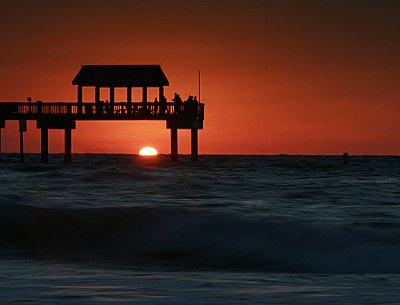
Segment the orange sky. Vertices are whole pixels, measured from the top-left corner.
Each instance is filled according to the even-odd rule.
[[[339,154],[345,151],[351,154],[400,154],[400,75],[400,1],[309,1],[221,0],[175,1],[166,0],[126,1],[3,1],[0,16],[0,101],[25,101],[29,95],[35,100],[52,101],[76,101],[76,87],[70,83],[82,64],[161,64],[170,84],[165,91],[169,101],[176,90],[184,97],[198,93],[198,70],[202,72],[202,99],[206,104],[205,129],[199,132],[199,153],[204,154]],[[169,133],[164,122],[79,122],[73,133],[73,152],[112,153],[137,153],[142,146],[151,145],[163,153],[169,153]],[[2,138],[3,151],[19,151],[17,122],[8,121]],[[40,141],[35,122],[30,122],[25,137],[25,151],[39,153]],[[62,132],[50,130],[50,152],[61,152],[63,148]],[[179,153],[189,153],[189,131],[179,131]]]

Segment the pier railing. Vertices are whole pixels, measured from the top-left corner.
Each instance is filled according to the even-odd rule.
[[[202,121],[204,118],[204,104],[200,103],[193,105],[184,104],[178,109],[175,107],[173,102],[169,102],[164,105],[157,104],[153,102],[134,102],[130,103],[124,102],[106,103],[102,102],[94,103],[86,103],[79,104],[75,102],[0,102],[0,119],[7,120],[37,120],[50,118],[55,119],[82,120],[166,120],[171,119],[194,120]]]

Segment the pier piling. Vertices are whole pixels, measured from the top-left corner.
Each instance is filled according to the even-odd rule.
[[[23,131],[19,131],[20,135],[20,162],[23,163],[24,161],[24,150],[23,135]]]
[[[173,161],[177,161],[178,159],[178,132],[177,128],[171,128],[171,160]]]
[[[71,162],[71,158],[72,136],[72,132],[71,128],[66,128],[64,133],[65,145],[64,162],[68,163]]]
[[[48,162],[48,128],[41,128],[41,162]]]
[[[20,142],[20,162],[23,163],[24,161],[24,139],[23,134],[26,130],[27,132],[27,124],[26,120],[22,120],[24,119],[20,120],[19,119],[19,124]]]
[[[194,161],[198,161],[198,129],[191,129],[191,160]]]
[[[2,129],[5,128],[5,120],[1,119],[0,120],[0,162],[2,159]]]

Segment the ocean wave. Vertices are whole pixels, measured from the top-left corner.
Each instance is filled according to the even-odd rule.
[[[313,221],[308,222],[264,217],[241,217],[231,214],[207,213],[193,207],[187,208],[169,208],[133,207],[78,209],[42,208],[26,205],[1,205],[0,210],[0,254],[21,253],[38,256],[43,258],[99,261],[104,263],[134,265],[142,263],[188,268],[203,268],[244,269],[287,272],[338,273],[344,274],[363,273],[400,273],[400,263],[398,256],[400,249],[400,228],[362,224],[343,224]]]

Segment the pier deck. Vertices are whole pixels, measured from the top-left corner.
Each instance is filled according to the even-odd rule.
[[[175,109],[174,103],[170,102],[167,103],[165,109],[161,109],[159,105],[152,102],[134,102],[130,103],[122,102],[117,102],[112,104],[106,103],[83,103],[79,105],[75,102],[0,102],[0,154],[1,152],[1,129],[5,127],[6,120],[18,120],[20,123],[20,139],[21,161],[24,161],[23,152],[23,137],[22,133],[26,130],[26,122],[30,120],[37,121],[37,128],[41,128],[41,162],[48,162],[48,129],[65,129],[65,162],[69,162],[71,158],[72,135],[71,130],[76,128],[76,121],[100,121],[111,120],[115,121],[150,120],[166,121],[166,127],[171,130],[171,159],[176,161],[178,157],[177,140],[177,129],[191,129],[192,139],[192,160],[198,160],[198,149],[197,130],[203,128],[204,112],[204,104],[200,103],[193,108],[183,104],[179,109]]]

